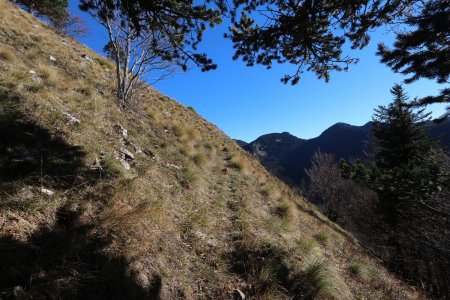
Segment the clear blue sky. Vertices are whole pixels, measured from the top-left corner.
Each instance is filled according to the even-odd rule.
[[[329,83],[317,79],[313,73],[305,73],[299,83],[294,86],[281,84],[280,79],[284,74],[294,71],[292,66],[274,66],[271,71],[259,66],[250,68],[240,61],[232,61],[233,50],[231,42],[222,38],[227,26],[220,26],[206,33],[199,50],[205,52],[220,66],[217,70],[204,73],[197,69],[179,73],[154,85],[158,90],[185,105],[194,107],[197,112],[216,125],[231,137],[249,142],[266,133],[287,131],[301,138],[311,138],[317,136],[328,127],[338,122],[343,122],[355,125],[362,125],[371,120],[374,107],[388,104],[392,98],[388,90],[396,83],[400,83],[405,78],[399,74],[395,74],[387,67],[379,62],[379,58],[375,55],[377,43],[382,41],[389,45],[393,42],[393,36],[382,30],[373,33],[370,45],[365,49],[350,53],[360,59],[359,63],[351,66],[349,71],[332,73]],[[78,0],[70,0],[70,8],[72,12],[86,20],[91,31],[90,37],[80,39],[86,45],[100,53],[106,42],[106,32],[88,15],[78,10]],[[419,97],[438,93],[439,85],[427,80],[421,80],[404,87],[411,97]],[[435,105],[430,108],[437,117],[444,112],[444,105]]]

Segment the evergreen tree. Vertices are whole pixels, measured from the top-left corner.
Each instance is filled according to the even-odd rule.
[[[375,155],[375,165],[372,171],[371,184],[376,190],[379,195],[381,204],[387,220],[393,225],[397,222],[399,214],[405,214],[411,201],[428,197],[439,190],[439,182],[440,168],[438,164],[429,159],[436,142],[427,137],[427,123],[430,118],[429,113],[424,113],[423,109],[416,112],[407,102],[408,98],[403,89],[400,85],[396,85],[390,90],[394,97],[393,102],[386,107],[381,106],[376,109],[373,119],[374,123],[374,134],[376,146]]]
[[[48,19],[51,23],[57,27],[59,27],[63,24],[70,18],[69,13],[67,9],[68,5],[68,0],[16,0],[17,3],[26,9],[31,13],[44,18]]]
[[[404,81],[410,83],[421,78],[434,79],[439,83],[448,85],[450,73],[450,0],[437,0],[435,1],[426,1],[418,15],[412,15],[407,18],[405,23],[413,29],[397,35],[396,41],[392,50],[387,48],[384,44],[380,44],[378,50],[377,54],[382,57],[381,61],[391,67],[394,71],[411,76]],[[416,104],[423,105],[434,103],[450,102],[450,88],[444,87],[438,96],[429,96],[419,100]],[[446,114],[441,118],[444,119],[450,115],[450,106]]]

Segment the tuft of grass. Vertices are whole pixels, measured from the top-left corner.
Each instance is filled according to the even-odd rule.
[[[241,171],[243,169],[243,165],[238,161],[233,161],[230,163],[230,167],[238,171]]]
[[[300,240],[299,238],[298,244],[301,251],[304,255],[308,255],[309,254],[317,247],[317,243],[314,240],[305,238],[301,238]]]
[[[321,244],[326,245],[329,239],[329,234],[323,231],[320,231],[313,236],[317,239],[316,240],[320,242]]]
[[[0,49],[0,59],[6,61],[14,61],[16,57],[15,56],[12,52],[6,49]]]
[[[245,168],[245,162],[243,158],[239,155],[235,155],[235,156],[232,155],[230,163],[230,167],[238,171],[243,171]]]
[[[364,281],[370,279],[372,271],[369,265],[361,259],[359,258],[352,258],[349,264],[349,268],[352,274],[361,279]]]
[[[304,271],[301,277],[301,284],[302,288],[305,292],[306,299],[314,299],[320,296],[328,294],[331,287],[330,277],[325,267],[323,262],[316,261],[308,265]]]
[[[51,87],[55,87],[57,85],[59,78],[58,71],[55,69],[45,65],[39,65],[37,71],[38,69],[38,73],[43,80],[44,85]]]
[[[284,198],[279,198],[277,201],[276,212],[280,217],[285,218],[289,215],[289,211],[291,208]]]
[[[205,143],[203,144],[205,145],[203,145],[206,150],[210,151],[214,149],[212,144],[207,142]]]
[[[197,153],[192,156],[192,159],[196,165],[201,167],[202,166],[205,164],[206,160],[205,156],[203,156],[205,155],[201,153]]]
[[[177,125],[173,125],[172,127],[172,131],[176,137],[182,137],[183,135],[183,128],[182,130],[181,126]]]
[[[97,57],[95,57],[94,60],[95,61],[101,66],[105,68],[112,69],[113,67],[113,65],[108,61],[104,59]]]
[[[77,91],[81,94],[85,96],[90,97],[92,96],[94,91],[92,86],[87,84],[83,84],[85,83],[81,84],[80,85],[77,89]]]
[[[123,178],[127,176],[126,170],[124,168],[115,158],[108,156],[109,157],[105,157],[102,161],[102,166],[106,173],[114,177],[119,177]]]
[[[14,71],[0,77],[0,86],[2,86],[8,89],[9,90],[13,90],[17,87],[27,79],[25,73],[21,72],[18,72]]]
[[[27,90],[33,93],[38,93],[42,91],[43,89],[44,91],[45,86],[43,84],[37,83],[32,83],[32,84],[27,86]]]
[[[187,169],[184,173],[184,179],[182,182],[183,185],[187,187],[191,187],[194,184],[199,181],[200,178],[198,174],[191,170]]]

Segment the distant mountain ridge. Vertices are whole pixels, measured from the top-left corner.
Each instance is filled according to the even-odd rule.
[[[256,156],[267,169],[280,178],[292,186],[300,186],[301,182],[305,175],[304,169],[309,167],[313,153],[319,150],[324,153],[331,153],[335,155],[337,159],[365,158],[371,151],[371,130],[373,126],[373,122],[369,122],[361,126],[357,126],[344,123],[337,123],[328,128],[320,136],[310,139],[301,139],[287,132],[266,134],[249,143],[240,141],[240,145],[247,151]],[[430,121],[430,133],[432,137],[439,137],[444,148],[450,149],[450,120],[442,124],[436,124]]]

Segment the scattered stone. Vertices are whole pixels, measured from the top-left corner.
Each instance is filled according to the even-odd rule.
[[[135,158],[133,153],[132,153],[128,150],[124,148],[121,148],[120,151],[123,156],[123,158],[128,159],[134,160]]]
[[[132,142],[127,140],[124,144],[128,146],[134,147],[133,148],[135,153],[138,154],[144,154],[146,155],[141,147],[137,145]]]
[[[14,287],[13,291],[13,295],[18,298],[20,296],[21,296],[24,291],[23,286],[22,288],[19,284],[18,286]]]
[[[30,200],[34,198],[33,188],[31,186],[27,186],[22,188],[21,188],[19,192],[17,193],[16,197],[20,199],[26,200]]]
[[[171,113],[167,111],[163,111],[162,114],[167,117],[171,117]]]
[[[39,160],[37,157],[30,155],[21,155],[23,156],[18,156],[12,159],[11,158],[11,163],[15,164],[28,163],[33,165],[37,165],[39,164]]]
[[[45,188],[41,188],[40,192],[41,190],[41,194],[42,193],[47,195],[50,196],[54,195],[55,192]]]
[[[51,62],[56,62],[57,60],[54,56],[50,56],[49,58]]]
[[[183,168],[181,167],[173,164],[167,163],[164,165],[169,168],[173,168],[179,170],[180,170]]]
[[[128,132],[127,129],[125,129],[122,125],[118,124],[114,125],[113,127],[116,132],[124,137],[127,137],[128,136]]]
[[[156,159],[156,157],[154,153],[150,150],[146,149],[144,149],[142,150],[145,155],[152,158],[152,159]]]
[[[41,79],[36,72],[37,71],[31,70],[28,72],[32,80],[37,83],[41,83],[42,81]]]
[[[39,28],[39,25],[35,24],[33,24],[32,27],[37,28]]]
[[[86,60],[91,61],[92,59],[89,55],[85,54],[82,54],[81,57]]]
[[[245,294],[239,289],[234,290],[236,291],[236,295],[238,296],[238,299],[243,300],[247,299],[246,298]]]
[[[100,160],[96,157],[93,164],[92,163],[91,169],[102,170],[102,168]]]
[[[129,163],[125,160],[121,158],[119,160],[122,165],[126,170],[130,170],[131,168]]]
[[[80,124],[82,122],[79,119],[73,116],[68,113],[63,113],[66,117],[68,121],[69,124],[74,125]]]

